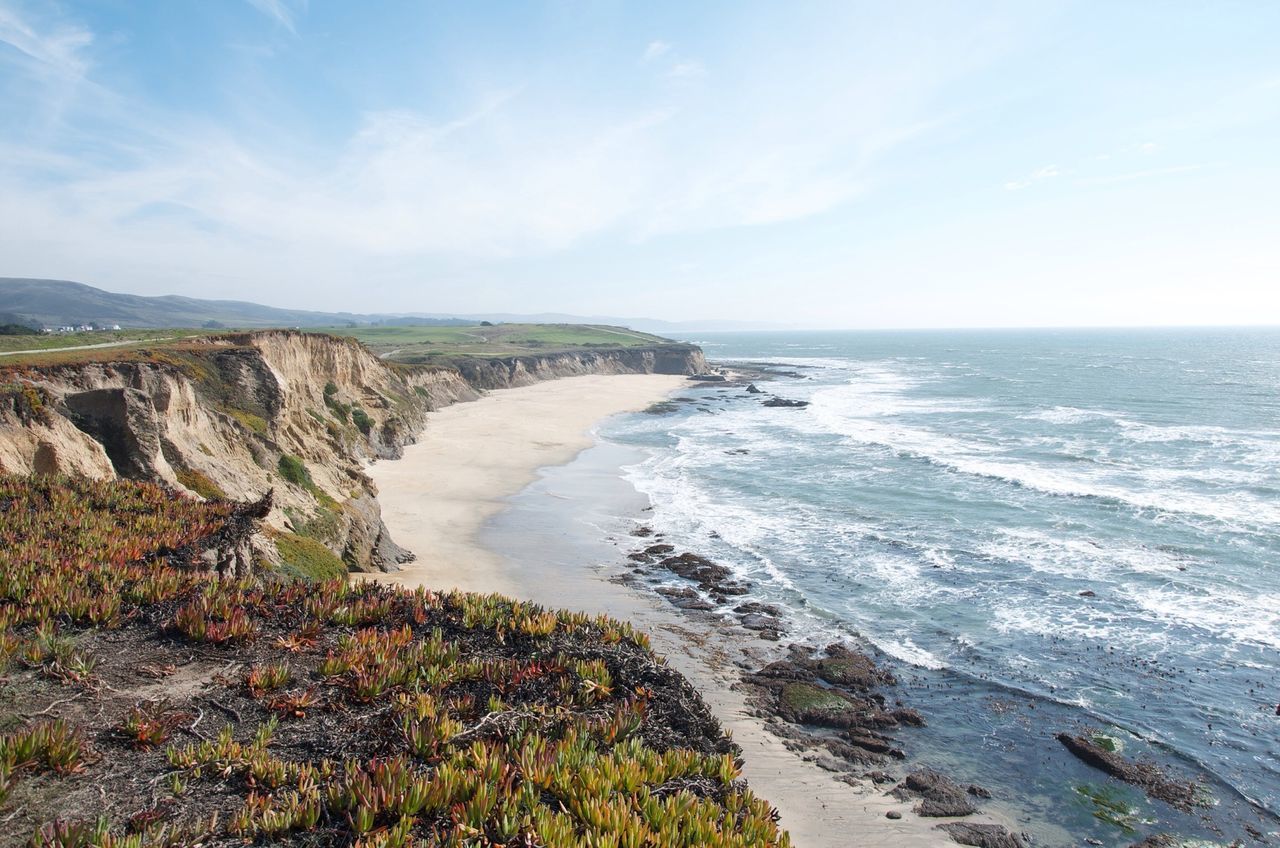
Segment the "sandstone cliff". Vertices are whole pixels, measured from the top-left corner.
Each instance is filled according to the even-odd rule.
[[[272,331],[202,339],[67,364],[9,368],[0,378],[0,472],[55,473],[161,481],[191,494],[255,501],[274,489],[274,505],[256,542],[259,555],[272,562],[312,572],[390,570],[405,557],[382,525],[374,486],[363,470],[369,460],[396,458],[424,427],[426,412],[478,396],[481,391],[586,373],[700,373],[706,366],[697,347],[677,345],[462,361],[452,369],[389,365],[352,340],[296,332]]]

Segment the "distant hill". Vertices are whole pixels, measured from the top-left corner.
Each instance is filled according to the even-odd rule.
[[[118,324],[126,329],[220,326],[233,328],[288,327],[341,327],[349,324],[395,326],[464,326],[486,321],[497,323],[582,324],[619,326],[666,335],[718,330],[783,329],[781,324],[714,320],[673,322],[655,319],[608,316],[583,316],[559,313],[524,314],[488,313],[453,315],[445,313],[367,314],[286,309],[241,301],[201,299],[175,295],[145,296],[109,292],[89,285],[71,281],[0,277],[0,323],[18,323],[49,327],[86,324],[107,325]]]
[[[127,328],[201,327],[211,322],[233,328],[342,326],[348,323],[400,323],[430,325],[466,325],[471,321],[456,318],[379,315],[361,315],[278,308],[243,301],[209,300],[172,295],[151,297],[110,292],[77,282],[19,278],[0,278],[0,311],[20,319],[24,323],[52,327],[90,323],[101,325],[119,324]]]

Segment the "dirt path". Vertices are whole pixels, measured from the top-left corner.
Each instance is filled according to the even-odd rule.
[[[97,349],[148,343],[155,343],[169,341],[179,337],[162,337],[151,339],[140,339],[112,342],[51,348],[44,348],[10,351],[0,351],[0,356],[9,356],[29,354],[38,354],[80,350]]]

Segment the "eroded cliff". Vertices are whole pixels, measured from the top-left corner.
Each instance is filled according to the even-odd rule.
[[[319,577],[343,570],[391,570],[406,556],[385,531],[373,484],[363,469],[370,460],[396,458],[424,427],[427,411],[479,396],[480,391],[587,373],[700,373],[706,366],[697,347],[683,345],[469,360],[446,369],[387,364],[355,341],[324,335],[271,331],[184,341],[151,350],[135,350],[68,363],[9,367],[0,379],[0,470],[16,473],[66,473],[94,478],[120,477],[161,482],[195,495],[253,501],[274,490],[274,506],[255,542],[260,558]]]

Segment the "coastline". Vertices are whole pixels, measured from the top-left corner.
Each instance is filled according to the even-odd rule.
[[[419,442],[406,448],[403,459],[375,464],[369,471],[379,488],[384,517],[393,539],[419,556],[415,562],[380,579],[406,585],[508,594],[546,605],[606,614],[632,622],[651,636],[655,649],[692,683],[744,752],[744,775],[754,790],[774,804],[796,845],[817,848],[847,845],[853,833],[862,846],[944,846],[956,843],[933,825],[947,819],[924,820],[910,813],[911,802],[896,799],[868,782],[848,785],[820,766],[821,751],[791,751],[735,687],[742,667],[757,666],[768,645],[750,634],[679,612],[656,595],[618,584],[616,564],[629,540],[606,522],[609,513],[640,515],[647,501],[617,474],[627,458],[595,440],[591,428],[609,416],[643,409],[688,383],[682,378],[628,375],[576,377],[505,390],[431,414]],[[568,508],[587,531],[568,535],[539,513]],[[554,491],[570,462],[574,476],[569,489]],[[994,821],[990,815],[968,819]]]
[[[686,382],[683,376],[645,374],[573,376],[500,391],[429,413],[427,426],[416,443],[406,446],[401,460],[379,462],[366,469],[378,488],[383,519],[395,542],[416,554],[416,559],[397,572],[374,576],[403,584],[514,594],[515,588],[499,557],[478,543],[478,535],[485,522],[504,508],[505,500],[533,482],[539,468],[564,464],[593,443],[592,426],[610,415],[641,410],[662,399]]]

